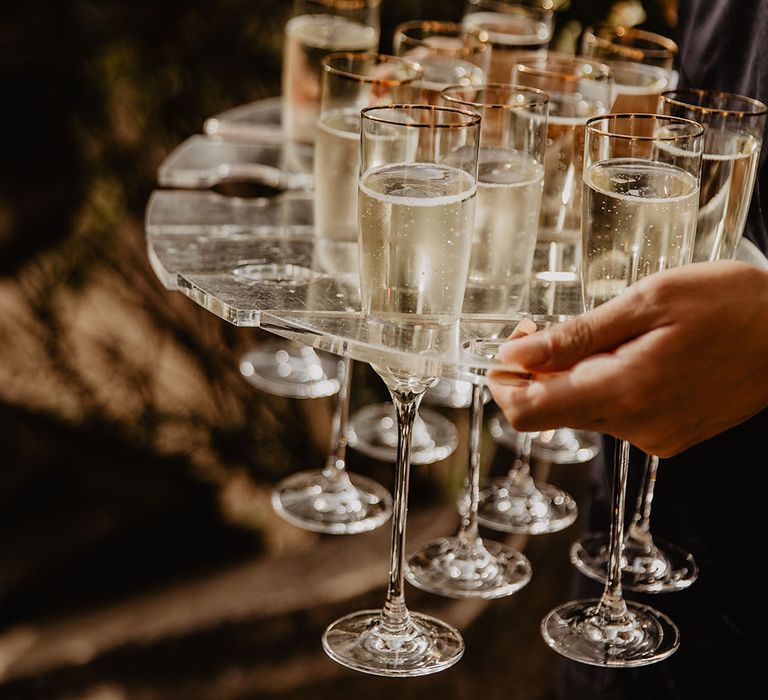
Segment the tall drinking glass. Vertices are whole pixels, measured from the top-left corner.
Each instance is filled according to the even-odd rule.
[[[348,279],[357,287],[357,188],[359,168],[360,110],[366,106],[396,101],[399,88],[421,77],[421,68],[408,60],[374,54],[337,53],[324,57],[322,92],[316,147],[314,209],[316,238],[313,265],[315,271]],[[386,489],[372,480],[347,473],[345,460],[351,374],[351,361],[346,357],[342,362],[341,385],[333,422],[334,447],[323,469],[299,472],[280,482],[273,491],[273,506],[278,515],[299,527],[331,534],[352,534],[370,530],[383,524],[391,515],[391,497]]]
[[[550,53],[546,55],[526,54],[518,56],[513,73],[513,83],[536,88],[548,93],[550,97],[543,197],[539,229],[540,248],[552,240],[577,249],[580,238],[581,195],[580,182],[582,170],[585,122],[591,117],[607,113],[610,109],[612,96],[612,73],[606,65],[586,58]],[[574,251],[563,251],[563,258],[574,257]]]
[[[306,174],[312,172],[313,154],[322,75],[321,59],[333,51],[375,51],[379,42],[380,0],[293,0],[292,11],[285,28],[282,71],[282,128],[284,136],[281,168],[289,172]],[[272,339],[266,348],[256,348],[244,360],[251,381],[263,377],[280,395],[296,397],[321,394],[329,378],[323,376],[321,359],[315,351],[292,341]],[[275,356],[289,357],[291,362],[275,363]],[[292,371],[286,374],[288,365]]]
[[[434,105],[441,104],[441,90],[452,85],[475,86],[485,83],[490,56],[490,47],[481,34],[456,23],[427,20],[416,20],[403,23],[396,28],[393,39],[394,53],[418,62],[424,69],[421,100]]]
[[[617,60],[601,59],[608,65],[613,74],[613,101],[610,112],[615,113],[652,113],[656,112],[659,95],[670,87],[670,73],[664,69],[656,66]]]
[[[335,243],[352,244],[336,246],[350,251],[349,257],[342,255],[342,261],[332,261],[327,272],[358,275],[357,251],[358,231],[357,195],[360,165],[360,112],[365,107],[403,102],[403,89],[421,78],[423,71],[419,65],[409,60],[380,54],[358,53],[333,53],[322,59],[323,72],[320,109],[317,125],[314,171],[315,191],[314,204],[316,236],[332,252]],[[380,142],[382,150],[389,146],[384,137]]]
[[[588,118],[609,111],[611,96],[611,72],[607,66],[588,59],[551,53],[547,55],[527,53],[518,55],[514,70],[514,82],[546,92],[550,97],[545,158],[544,187],[537,239],[528,291],[528,311],[544,315],[572,315],[583,311],[580,284],[580,181],[582,169],[584,126]],[[506,532],[540,534],[560,530],[572,524],[578,515],[575,502],[567,493],[548,484],[534,482],[530,469],[530,455],[543,447],[560,462],[594,448],[594,439],[587,432],[560,429],[553,432],[511,436],[518,455],[507,476],[491,480],[482,487],[480,498],[480,523],[488,527]]]
[[[482,116],[474,232],[468,279],[463,306],[463,314],[498,312],[501,316],[519,310],[526,287],[534,250],[541,198],[548,98],[543,92],[504,84],[489,84],[480,88],[451,87],[442,91],[446,105],[472,110]],[[528,560],[516,550],[493,541],[484,542],[479,535],[478,518],[480,459],[484,386],[473,385],[470,409],[470,429],[466,505],[457,534],[430,542],[410,556],[406,576],[413,585],[431,592],[454,597],[496,598],[514,593],[530,581],[531,569]]]
[[[462,24],[469,29],[481,32],[491,47],[490,65],[488,75],[488,81],[507,83],[511,81],[516,57],[521,52],[540,52],[545,54],[551,39],[553,28],[553,2],[549,0],[466,0]]]
[[[361,171],[359,191],[360,238],[360,274],[362,309],[370,337],[382,347],[381,361],[371,364],[387,385],[397,411],[399,434],[389,580],[384,609],[357,612],[335,621],[323,635],[323,648],[337,662],[360,671],[387,676],[416,676],[437,672],[454,664],[462,656],[464,644],[458,631],[440,620],[407,610],[404,594],[404,551],[410,459],[411,432],[418,405],[424,393],[435,380],[421,365],[392,364],[385,347],[407,352],[406,357],[428,359],[451,347],[457,350],[459,321],[470,254],[475,201],[480,117],[473,113],[424,105],[396,105],[384,108],[367,108],[362,113]],[[381,151],[380,139],[395,139],[399,147]]]
[[[743,232],[752,196],[768,109],[764,103],[755,99],[729,93],[696,89],[681,89],[662,93],[658,112],[693,120],[705,126],[696,240],[693,261],[697,262],[730,259],[734,257]]]
[[[600,60],[604,59],[637,63],[656,66],[671,71],[679,47],[673,40],[658,34],[631,27],[602,25],[595,28],[590,27],[586,29],[582,37],[582,53]]]
[[[282,73],[283,127],[288,149],[286,165],[311,171],[311,165],[300,157],[298,148],[301,144],[310,145],[314,143],[320,96],[322,70],[321,63],[323,56],[333,52],[375,51],[379,43],[380,20],[380,0],[294,0],[292,14],[286,26]]]
[[[403,23],[396,28],[393,38],[394,53],[418,62],[425,72],[416,91],[403,101],[442,105],[441,92],[444,87],[456,84],[469,86],[482,84],[485,80],[491,48],[478,33],[467,29],[456,23],[430,20],[416,20]],[[350,424],[356,448],[380,459],[390,457],[397,442],[396,417],[391,404],[368,406],[351,416]],[[445,458],[453,452],[458,442],[458,436],[453,424],[440,414],[427,408],[422,408],[417,415],[412,437],[411,460],[413,464],[428,464]]]
[[[621,114],[593,118],[587,121],[583,183],[583,289],[587,311],[611,299],[643,277],[689,262],[692,255],[698,205],[703,127],[695,122],[668,116],[644,114]],[[673,653],[679,644],[679,634],[673,622],[651,607],[623,600],[621,574],[626,488],[630,444],[626,441],[618,441],[613,483],[608,577],[601,599],[569,602],[551,611],[541,623],[544,640],[558,653],[582,663],[622,667],[647,665],[661,660]]]
[[[743,231],[753,190],[768,107],[758,100],[733,94],[695,89],[683,89],[663,93],[659,102],[659,113],[693,120],[705,126],[694,262],[725,260],[734,258]],[[649,529],[659,458],[651,454],[647,461],[635,511],[627,533],[624,547],[623,584],[626,589],[647,592],[665,592],[681,590],[691,585],[698,575],[698,568],[692,555],[677,545],[654,538]],[[586,537],[573,545],[570,559],[585,575],[604,581],[607,568],[607,535],[599,534]]]

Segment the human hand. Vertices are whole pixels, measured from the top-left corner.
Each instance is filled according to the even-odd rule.
[[[558,326],[504,343],[497,357],[535,375],[528,384],[507,386],[496,379],[490,382],[491,393],[511,424],[518,430],[531,431],[567,426],[606,433],[629,441],[647,452],[666,458],[739,423],[768,405],[768,273],[739,262],[697,263],[646,277],[617,297],[594,310]]]

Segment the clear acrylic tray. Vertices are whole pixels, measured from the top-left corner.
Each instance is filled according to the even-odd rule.
[[[278,96],[245,104],[229,109],[206,120],[203,127],[204,133],[211,135],[221,136],[273,144],[279,144],[283,142],[283,135],[281,119],[282,111],[282,98]]]
[[[544,324],[561,318],[518,313],[514,316],[464,315],[458,327],[374,322],[362,317],[356,276],[357,244],[320,242],[314,238],[311,177],[284,170],[279,97],[231,109],[205,121],[206,135],[193,136],[178,146],[160,166],[158,177],[161,188],[151,195],[145,218],[148,254],[154,272],[167,289],[178,290],[214,314],[238,326],[256,326],[320,349],[415,374],[478,381],[491,369],[503,369],[492,357],[500,341],[483,338],[505,338],[524,315]],[[246,198],[221,194],[211,189],[232,182],[263,185],[284,191],[269,197]],[[470,308],[482,308],[482,300],[474,299]]]
[[[231,137],[198,135],[191,137],[175,148],[158,169],[158,183],[161,187],[180,188],[208,188],[230,182],[249,182],[280,190],[310,190],[312,186],[312,175],[299,172],[292,172],[283,165],[283,148],[280,143],[258,143]],[[305,159],[311,156],[311,149],[305,147],[303,155]]]

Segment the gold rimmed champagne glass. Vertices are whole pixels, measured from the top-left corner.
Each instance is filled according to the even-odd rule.
[[[546,53],[553,33],[553,0],[466,0],[462,24],[469,29],[481,32],[491,48],[488,81],[507,83],[511,81],[516,57],[521,52],[535,52]]]
[[[758,100],[729,93],[696,89],[681,89],[663,93],[659,102],[659,113],[693,120],[705,126],[696,236],[693,261],[701,262],[733,259],[743,232],[753,191],[768,107]],[[697,578],[698,568],[692,555],[680,547],[651,536],[650,523],[659,459],[656,455],[648,455],[636,507],[625,539],[622,585],[629,590],[654,593],[681,590],[691,585]],[[585,536],[572,547],[571,560],[581,572],[597,580],[605,580],[608,561],[608,547],[606,534]]]
[[[360,111],[367,106],[396,102],[400,96],[399,91],[421,77],[421,68],[408,60],[378,54],[356,53],[335,53],[322,59],[323,73],[322,92],[317,129],[314,211],[316,239],[313,260],[313,272],[323,275],[331,275],[358,288],[357,204],[357,188],[359,173]],[[391,514],[392,500],[388,491],[376,482],[358,475],[350,475],[346,469],[347,426],[351,385],[351,360],[345,358],[340,361],[340,389],[333,421],[334,446],[322,470],[302,471],[283,480],[274,488],[272,502],[277,514],[298,527],[330,534],[352,534],[371,530],[383,524]]]
[[[591,118],[586,127],[583,185],[583,288],[587,311],[613,298],[641,278],[691,261],[698,205],[703,126],[689,120],[652,114],[620,114]],[[619,440],[615,459],[607,579],[601,599],[569,602],[551,611],[541,623],[544,640],[557,652],[579,662],[601,666],[630,667],[655,663],[674,653],[679,643],[679,632],[671,620],[653,608],[623,599],[621,576],[626,489],[630,444]]]
[[[286,26],[283,56],[282,83],[283,108],[282,115],[284,133],[287,142],[293,145],[314,143],[320,98],[322,75],[321,60],[327,55],[334,52],[375,52],[379,41],[381,0],[294,0],[291,16]]]
[[[442,91],[446,105],[474,111],[482,116],[478,173],[478,188],[472,249],[463,307],[465,322],[470,314],[496,313],[502,316],[518,311],[524,298],[535,245],[542,189],[548,99],[545,93],[512,85],[491,83],[477,88],[455,86]],[[412,584],[424,590],[453,597],[496,598],[514,593],[530,581],[531,568],[527,559],[513,548],[480,538],[478,522],[480,459],[484,386],[473,385],[470,411],[469,459],[465,502],[457,535],[431,541],[410,556],[406,576]],[[480,321],[475,325],[483,336],[493,338],[492,330]]]
[[[490,59],[490,46],[480,33],[456,23],[430,20],[414,20],[399,25],[394,32],[393,45],[396,54],[418,62],[423,68],[421,101],[437,105],[441,104],[441,90],[452,85],[475,86],[485,83]]]
[[[653,65],[671,71],[679,47],[673,40],[665,36],[632,27],[602,25],[594,28],[588,27],[582,35],[582,53],[600,60],[604,59]]]
[[[609,111],[611,96],[611,72],[606,65],[588,59],[551,53],[547,55],[528,53],[516,57],[513,82],[546,92],[549,96],[549,108],[542,203],[528,295],[528,311],[544,315],[572,315],[583,311],[579,283],[580,219],[580,180],[582,167],[584,126],[588,118]],[[506,477],[494,479],[483,485],[480,496],[479,517],[482,525],[505,532],[539,534],[561,530],[574,522],[577,516],[576,504],[569,494],[549,484],[533,482],[529,458],[543,440],[556,461],[562,461],[565,454],[583,454],[580,450],[591,451],[594,442],[590,434],[562,429],[550,433],[533,435],[513,435],[511,441],[516,447],[517,457]]]
[[[333,660],[358,671],[387,676],[417,676],[437,672],[455,664],[465,649],[460,634],[452,626],[427,615],[408,611],[404,597],[405,537],[412,428],[419,403],[436,378],[425,366],[392,361],[389,350],[407,353],[402,357],[439,362],[442,352],[458,352],[459,322],[470,256],[475,204],[480,117],[470,112],[427,105],[397,105],[363,110],[359,194],[360,238],[360,282],[362,311],[370,341],[382,349],[380,358],[372,357],[372,366],[387,384],[396,409],[399,430],[388,590],[383,608],[352,613],[330,625],[323,636],[323,647]],[[392,147],[382,151],[380,141],[387,138]]]

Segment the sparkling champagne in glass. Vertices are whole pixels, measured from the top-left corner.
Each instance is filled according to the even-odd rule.
[[[318,118],[314,170],[315,192],[314,205],[316,233],[321,243],[350,243],[355,246],[352,257],[353,271],[357,275],[358,213],[357,209],[360,141],[360,112],[364,107],[401,102],[403,88],[418,80],[422,74],[421,67],[409,60],[385,55],[361,53],[336,53],[323,58],[323,77],[320,113]],[[383,155],[395,156],[405,142],[382,134],[377,142]],[[327,272],[337,273],[345,271],[330,266]],[[406,153],[401,151],[400,158],[405,159]]]
[[[611,72],[607,66],[588,59],[558,54],[520,53],[515,60],[514,82],[548,92],[550,99],[547,140],[544,162],[544,190],[531,274],[529,279],[527,310],[546,316],[580,314],[582,307],[580,280],[580,193],[584,124],[590,116],[609,111],[611,95]],[[557,462],[564,462],[594,450],[594,436],[584,431],[574,431],[564,428],[528,436],[517,436],[510,425],[508,432],[518,455],[508,475],[489,482],[481,493],[480,521],[486,526],[509,532],[542,533],[557,531],[573,523],[577,514],[575,501],[565,492],[547,483],[534,483],[530,473],[530,455],[545,452]]]
[[[394,50],[396,54],[418,62],[424,71],[421,83],[422,90],[418,100],[435,105],[441,105],[441,91],[450,85],[477,86],[486,81],[490,55],[490,46],[481,33],[454,23],[429,20],[416,20],[403,23],[396,28],[393,39]]]
[[[360,231],[360,273],[363,314],[371,342],[381,347],[380,357],[373,356],[372,365],[388,386],[397,412],[399,432],[389,582],[384,608],[353,613],[332,623],[323,636],[323,647],[332,659],[355,670],[386,676],[416,676],[437,672],[455,664],[465,648],[460,634],[453,627],[432,617],[407,610],[404,595],[404,553],[412,427],[419,402],[436,377],[428,371],[430,359],[439,364],[441,353],[457,351],[458,324],[469,260],[475,199],[480,117],[473,113],[424,105],[395,105],[362,111],[361,171],[359,201]],[[379,136],[399,134],[410,157],[402,160],[382,155],[376,141]],[[409,364],[410,357],[427,364]]]
[[[545,54],[551,39],[553,28],[553,3],[549,0],[467,0],[462,23],[466,28],[480,32],[491,47],[491,52],[488,81],[507,83],[511,81],[516,58],[520,52],[537,52]]]
[[[291,18],[286,25],[282,75],[283,113],[283,130],[289,147],[287,167],[295,166],[299,169],[308,169],[307,164],[300,161],[298,146],[302,144],[312,145],[315,139],[316,121],[319,107],[323,57],[332,52],[375,52],[379,42],[380,0],[295,0]]]
[[[694,262],[711,261],[733,258],[744,229],[755,181],[768,108],[765,104],[752,98],[723,92],[694,89],[682,89],[663,93],[659,102],[659,113],[686,118],[701,123],[705,128]]]
[[[589,119],[586,129],[583,195],[583,284],[585,307],[589,310],[612,298],[643,277],[688,262],[693,252],[704,127],[687,119],[649,114],[620,114]],[[640,666],[658,662],[673,653],[679,645],[679,633],[672,620],[649,606],[623,600],[621,574],[623,556],[625,497],[630,447],[627,441],[618,441],[613,483],[608,575],[601,599],[569,602],[551,611],[541,623],[544,640],[557,652],[579,662],[601,666]]]
[[[502,316],[519,310],[533,256],[541,197],[548,97],[542,92],[504,84],[489,84],[477,89],[458,87],[443,90],[443,99],[447,105],[476,111],[482,118],[475,225],[468,281],[463,304],[463,313],[497,313]],[[526,558],[513,548],[492,541],[484,542],[479,535],[478,520],[480,453],[484,386],[473,384],[470,408],[470,450],[467,479],[466,508],[457,535],[429,542],[409,557],[407,576],[412,584],[430,592],[456,597],[494,598],[512,594],[528,583],[532,569]],[[480,323],[476,327],[485,336],[495,339],[495,327]]]
[[[753,188],[760,148],[768,107],[758,100],[728,93],[695,89],[684,89],[662,93],[658,112],[697,121],[705,127],[694,261],[715,261],[734,257],[744,226]],[[629,590],[652,593],[677,591],[689,587],[698,577],[698,568],[692,554],[673,543],[656,539],[651,532],[650,523],[659,458],[650,454],[647,459],[635,510],[625,538],[622,583]],[[586,535],[571,548],[571,561],[583,574],[604,582],[608,565],[607,534]]]

